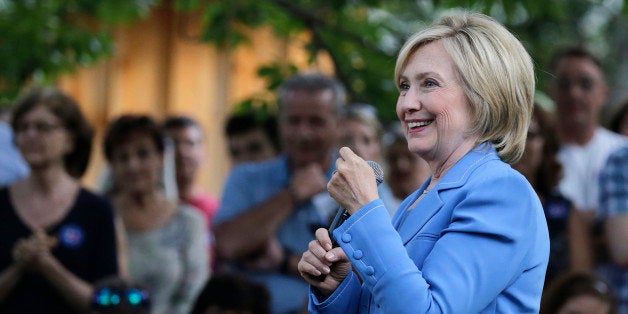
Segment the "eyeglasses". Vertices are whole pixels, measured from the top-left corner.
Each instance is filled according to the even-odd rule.
[[[57,129],[63,128],[64,127],[60,124],[55,124],[43,122],[35,122],[31,123],[20,123],[16,124],[15,131],[17,133],[22,133],[27,131],[31,128],[33,128],[39,133],[48,133]]]
[[[555,83],[559,90],[563,91],[567,91],[574,87],[578,87],[584,91],[588,91],[592,89],[596,85],[596,81],[590,77],[584,77],[576,79],[569,79],[565,77],[558,77],[555,82]]]
[[[134,288],[123,289],[107,288],[101,288],[93,293],[92,304],[93,309],[102,310],[114,308],[119,306],[122,304],[135,308],[147,308],[149,305],[149,294],[146,290]]]

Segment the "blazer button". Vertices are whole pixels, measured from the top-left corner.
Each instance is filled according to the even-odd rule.
[[[360,259],[363,257],[363,252],[361,250],[357,250],[353,252],[353,256],[354,258],[359,260]]]
[[[374,268],[371,266],[367,266],[365,270],[365,273],[370,276],[374,274]]]
[[[346,243],[349,243],[352,239],[351,235],[347,233],[346,233],[342,235],[342,241]]]

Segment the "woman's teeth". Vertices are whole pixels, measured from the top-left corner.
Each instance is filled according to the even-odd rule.
[[[428,121],[416,122],[409,122],[408,125],[409,128],[413,128],[420,127],[428,125],[432,123],[432,120]]]

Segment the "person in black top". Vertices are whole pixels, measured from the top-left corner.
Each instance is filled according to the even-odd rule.
[[[31,174],[26,178],[0,190],[0,313],[72,313],[89,311],[93,291],[92,284],[106,276],[118,274],[118,267],[112,206],[108,201],[82,187],[79,179],[86,170],[91,150],[93,131],[73,99],[57,90],[48,88],[34,90],[24,96],[19,102],[13,117],[12,125],[15,132],[15,142],[31,169]]]

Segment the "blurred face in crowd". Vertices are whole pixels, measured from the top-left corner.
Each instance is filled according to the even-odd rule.
[[[204,157],[204,138],[202,130],[200,128],[193,126],[185,126],[185,127],[166,130],[167,135],[173,140],[175,147],[176,173],[177,177],[177,182],[189,182],[193,181],[199,169]]]
[[[245,162],[256,162],[266,160],[275,157],[277,153],[269,137],[261,127],[250,130],[246,132],[232,135],[229,136],[228,143],[229,152],[233,165],[236,165]]]
[[[335,149],[338,142],[339,124],[332,90],[326,90],[316,91],[294,90],[286,94],[283,107],[280,114],[279,121],[282,144],[294,167],[301,167],[313,163],[324,165],[329,161],[331,151]]]
[[[152,138],[140,132],[129,135],[126,141],[118,144],[112,151],[110,163],[116,187],[121,191],[129,193],[145,193],[153,190],[159,184],[163,167],[163,156],[158,150]]]
[[[608,303],[593,295],[584,294],[570,298],[558,311],[557,314],[605,314],[610,313],[611,308]]]
[[[545,141],[542,131],[537,120],[533,118],[530,124],[526,141],[525,150],[519,162],[512,166],[528,178],[532,178],[541,164],[543,156],[543,149]]]
[[[49,166],[52,163],[63,163],[63,157],[72,151],[72,137],[67,130],[62,124],[62,121],[47,108],[43,106],[35,106],[32,110],[24,114],[20,120],[15,124],[15,143],[21,152],[23,157],[32,169]]]
[[[421,185],[430,175],[430,168],[426,161],[421,158],[417,155],[409,151],[406,141],[400,140],[390,145],[386,152],[386,163],[388,167],[387,174],[387,181],[395,197],[400,199],[404,199],[413,192],[417,190]]]
[[[372,160],[377,161],[381,159],[381,143],[376,129],[368,124],[356,119],[345,119],[342,126],[344,129],[343,144],[351,148],[357,155],[366,160]]]
[[[590,128],[598,125],[598,121],[599,113],[607,100],[608,90],[602,71],[594,62],[588,59],[579,57],[566,57],[558,62],[554,70],[555,78],[551,86],[550,93],[556,105],[557,115],[558,119],[565,125],[569,125],[575,128]]]
[[[472,126],[472,110],[464,92],[463,83],[459,80],[454,62],[445,49],[441,42],[436,41],[418,48],[408,59],[406,66],[402,69],[399,83],[400,93],[396,108],[397,114],[406,133],[409,149],[420,156],[429,161],[444,162],[458,149],[467,150],[475,146],[477,137],[470,134]]]

